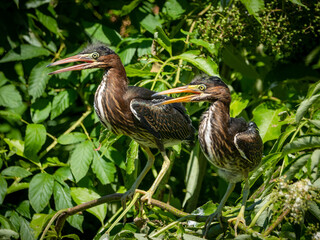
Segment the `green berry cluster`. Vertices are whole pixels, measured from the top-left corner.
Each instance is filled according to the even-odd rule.
[[[288,0],[278,1],[266,0],[264,8],[255,19],[254,15],[250,15],[244,5],[238,0],[234,0],[230,6],[223,8],[220,6],[212,6],[203,17],[198,19],[198,29],[200,37],[210,43],[219,43],[222,45],[232,44],[236,47],[245,47],[249,50],[254,51],[259,47],[263,49],[266,54],[270,55],[274,55],[280,58],[296,57],[303,53],[309,52],[315,48],[319,42],[320,30],[320,1],[305,1],[304,6],[295,4]]]

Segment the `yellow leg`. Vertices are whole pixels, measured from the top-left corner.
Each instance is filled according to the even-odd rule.
[[[246,225],[246,222],[244,216],[245,209],[246,203],[249,194],[250,188],[249,190],[249,185],[248,178],[245,178],[245,186],[243,190],[243,196],[242,203],[239,214],[238,215],[236,218],[232,218],[228,220],[228,222],[232,222],[236,220],[236,222],[234,228],[235,232],[235,236],[237,236],[237,228],[240,222],[245,225]]]
[[[144,201],[147,200],[149,205],[151,202],[152,197],[157,188],[161,181],[168,169],[170,165],[170,160],[167,156],[165,151],[161,151],[161,153],[163,157],[164,161],[161,170],[158,175],[154,182],[150,188],[147,192],[147,193],[140,199]]]
[[[134,193],[147,173],[151,168],[153,164],[155,159],[153,154],[152,153],[149,148],[142,146],[142,147],[146,152],[148,156],[148,160],[146,165],[134,183],[128,191],[122,196],[121,201],[123,209],[125,209],[126,203],[127,198],[130,198]]]
[[[229,183],[228,187],[225,194],[222,199],[216,211],[208,217],[208,218],[205,225],[205,232],[204,236],[206,236],[209,229],[210,225],[214,218],[217,218],[220,224],[221,225],[222,225],[221,221],[222,211],[225,204],[228,198],[233,191],[235,187],[236,184],[234,183]]]

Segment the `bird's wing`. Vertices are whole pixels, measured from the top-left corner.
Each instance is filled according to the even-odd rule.
[[[262,156],[262,154],[263,144],[260,136],[258,130],[249,127],[246,131],[241,132],[237,133],[234,137],[234,143],[237,149],[243,158],[247,159],[250,163],[255,163],[260,161]]]
[[[188,116],[185,112],[184,107],[180,104],[156,105],[158,103],[169,97],[158,98],[149,100],[143,99],[133,99],[130,103],[130,107],[132,112],[138,121],[156,137],[162,139],[173,139],[188,140],[192,140],[194,136],[194,129]]]

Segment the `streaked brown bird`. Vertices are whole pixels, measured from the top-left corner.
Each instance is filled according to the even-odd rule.
[[[128,81],[125,69],[118,55],[103,44],[99,44],[89,46],[79,54],[53,63],[47,66],[54,66],[66,63],[77,62],[84,62],[84,63],[65,68],[55,71],[49,74],[56,74],[68,71],[91,69],[92,68],[100,68],[104,70],[103,78],[95,93],[94,102],[94,108],[102,124],[114,133],[127,135],[140,144],[147,154],[148,160],[146,165],[130,189],[126,192],[122,198],[122,204],[124,204],[127,198],[132,196],[147,173],[154,163],[154,156],[149,148],[156,148],[160,150],[164,160],[161,170],[151,187],[141,199],[150,202],[153,194],[171,164],[164,148],[177,144],[182,141],[188,141],[193,140],[195,131],[191,123],[189,116],[185,113],[185,109],[181,104],[177,103],[166,105],[158,105],[156,104],[168,100],[168,97],[162,96],[152,96],[155,92],[144,88],[133,86],[128,86]]]
[[[227,190],[215,212],[209,216],[206,225],[206,234],[213,219],[217,218],[221,224],[222,210],[229,196],[235,187],[235,184],[245,178],[245,184],[241,209],[237,217],[229,220],[230,221],[236,220],[235,229],[236,235],[239,222],[245,223],[244,214],[246,202],[249,192],[248,173],[258,166],[262,157],[263,143],[256,125],[253,121],[248,123],[242,118],[231,118],[229,114],[229,109],[231,101],[231,95],[228,87],[220,78],[216,77],[201,76],[196,78],[188,85],[168,90],[156,94],[153,96],[176,93],[192,93],[194,94],[161,102],[160,104],[165,104],[181,102],[195,102],[206,101],[211,103],[210,107],[201,117],[199,128],[199,140],[202,150],[209,161],[219,169],[219,175],[226,179],[229,183]]]

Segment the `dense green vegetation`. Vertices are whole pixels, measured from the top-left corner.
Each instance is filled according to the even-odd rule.
[[[122,211],[117,193],[124,193],[130,186],[146,162],[146,156],[136,143],[125,136],[116,136],[104,130],[93,110],[93,96],[101,78],[101,70],[70,72],[52,76],[47,74],[53,70],[45,67],[51,62],[80,52],[88,43],[100,41],[107,44],[119,54],[125,66],[131,84],[159,91],[189,83],[198,74],[219,75],[229,86],[232,93],[231,116],[256,121],[264,143],[264,155],[261,165],[250,174],[251,193],[247,205],[246,216],[248,228],[241,227],[238,239],[320,239],[320,54],[320,2],[310,0],[269,0],[189,1],[184,0],[148,1],[46,0],[2,1],[0,8],[0,157],[0,239],[39,239],[45,228],[49,237],[78,239],[104,239],[107,233],[115,239],[147,239],[145,235],[167,239],[201,239],[204,221],[191,222],[185,213],[207,215],[213,213],[225,191],[227,184],[201,154],[197,141],[192,145],[180,145],[166,151],[174,164],[154,197],[164,204],[147,206],[138,202],[128,209],[126,224],[115,219]],[[57,211],[75,206],[106,195],[115,196],[116,200],[72,215],[55,230],[54,223]],[[239,211],[243,184],[239,183],[227,202],[224,213],[225,217],[235,216]],[[213,238],[235,238],[233,226],[226,223],[223,230],[216,222],[208,233]],[[148,190],[162,164],[162,156],[153,150],[156,155],[155,165],[138,188]],[[209,106],[203,102],[185,105],[196,129],[202,112]],[[163,208],[166,202],[175,209],[167,211]],[[94,151],[101,144],[100,151]]]

